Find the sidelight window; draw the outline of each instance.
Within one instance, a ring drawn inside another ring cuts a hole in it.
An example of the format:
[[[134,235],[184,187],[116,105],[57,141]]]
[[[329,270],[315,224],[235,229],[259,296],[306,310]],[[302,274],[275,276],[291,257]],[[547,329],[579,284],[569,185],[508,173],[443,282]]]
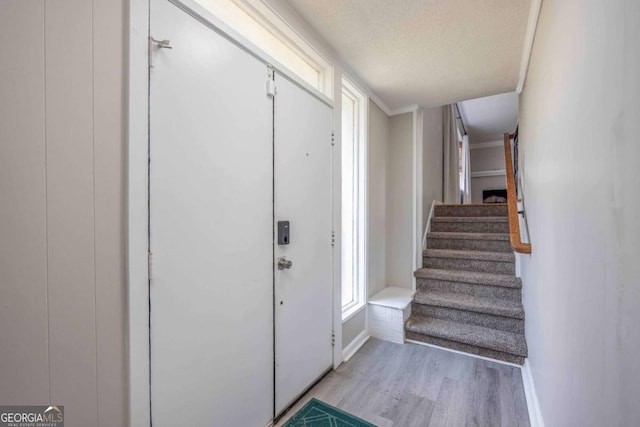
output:
[[[342,199],[342,249],[342,299],[343,319],[347,318],[359,310],[366,302],[366,236],[365,232],[366,214],[366,189],[365,185],[366,173],[366,135],[365,131],[366,111],[366,96],[348,81],[343,80],[341,105],[342,109],[341,181]]]

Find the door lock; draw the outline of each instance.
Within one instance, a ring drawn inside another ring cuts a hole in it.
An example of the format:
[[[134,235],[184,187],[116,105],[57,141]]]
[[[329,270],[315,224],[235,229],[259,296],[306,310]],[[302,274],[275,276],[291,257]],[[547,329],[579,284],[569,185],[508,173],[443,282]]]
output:
[[[172,49],[172,47],[170,44],[170,40],[165,39],[163,40],[157,40],[152,37],[149,37],[150,41],[154,43],[156,48],[159,49]]]
[[[292,261],[288,260],[283,256],[284,257],[279,257],[276,259],[277,265],[279,270],[290,269],[292,266]]]

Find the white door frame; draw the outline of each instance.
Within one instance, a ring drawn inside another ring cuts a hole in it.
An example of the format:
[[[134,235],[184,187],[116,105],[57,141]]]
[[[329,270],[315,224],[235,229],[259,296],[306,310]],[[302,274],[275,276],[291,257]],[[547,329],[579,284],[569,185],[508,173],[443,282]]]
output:
[[[149,281],[148,210],[149,108],[149,78],[148,71],[150,0],[129,0],[129,34],[128,105],[127,152],[127,215],[126,219],[127,265],[127,337],[129,426],[151,426],[150,412],[151,398],[150,392],[149,331]],[[272,58],[192,0],[165,0],[173,3],[263,61],[328,105],[335,110],[334,102],[289,71],[281,64]],[[335,297],[340,294],[340,246],[334,252],[334,280],[334,328],[337,344],[334,349],[334,369],[342,362],[342,328],[340,299]],[[338,229],[340,214],[340,190],[334,181],[334,230]],[[339,155],[333,157],[334,164],[340,164]],[[339,137],[338,144],[334,153],[339,151]],[[339,182],[339,176],[334,178]]]

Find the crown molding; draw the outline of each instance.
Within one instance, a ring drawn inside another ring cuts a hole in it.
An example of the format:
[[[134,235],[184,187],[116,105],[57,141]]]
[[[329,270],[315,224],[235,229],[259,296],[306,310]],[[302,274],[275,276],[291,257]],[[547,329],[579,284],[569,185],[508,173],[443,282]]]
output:
[[[529,15],[525,37],[518,81],[516,91],[519,95],[523,91],[525,83],[533,45],[537,26],[538,19],[541,7],[542,0],[531,0]]]
[[[406,107],[401,107],[391,110],[389,116],[393,116],[407,113],[411,112],[415,112],[417,111],[421,108],[420,105],[414,104],[415,105],[404,106]]]

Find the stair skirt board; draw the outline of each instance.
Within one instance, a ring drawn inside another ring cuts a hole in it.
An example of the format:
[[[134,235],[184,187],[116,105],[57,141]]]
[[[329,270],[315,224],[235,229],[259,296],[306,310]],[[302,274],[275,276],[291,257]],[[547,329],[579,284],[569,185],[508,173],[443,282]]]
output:
[[[499,359],[497,359],[486,356],[454,349],[449,347],[440,346],[435,344],[409,338],[408,332],[406,342],[408,343],[430,347],[439,349],[453,353],[471,357],[496,363],[522,369],[523,364],[519,364]]]

